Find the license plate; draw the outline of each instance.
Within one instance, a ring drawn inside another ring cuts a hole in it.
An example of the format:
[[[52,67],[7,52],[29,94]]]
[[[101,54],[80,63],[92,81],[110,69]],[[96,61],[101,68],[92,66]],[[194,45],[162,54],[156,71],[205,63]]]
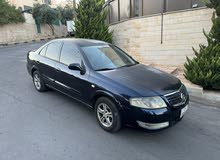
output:
[[[188,109],[188,105],[185,106],[185,107],[181,109],[180,119],[181,118],[182,118]]]

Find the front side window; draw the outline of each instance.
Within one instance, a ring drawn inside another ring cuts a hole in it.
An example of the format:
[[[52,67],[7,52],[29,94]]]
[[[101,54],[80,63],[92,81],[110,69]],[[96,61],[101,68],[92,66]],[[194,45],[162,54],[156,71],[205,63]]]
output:
[[[75,45],[71,42],[64,42],[63,46],[61,51],[60,62],[66,65],[69,65],[73,63],[79,63],[80,65],[81,61],[80,52],[78,50]]]
[[[60,48],[62,43],[60,42],[53,42],[49,44],[46,51],[46,57],[50,58],[50,59],[58,61],[59,59]]]
[[[100,70],[107,70],[116,69],[121,67],[134,65],[138,63],[135,61],[124,52],[116,47],[111,45],[101,45],[99,46],[90,46],[82,47],[82,51],[83,50],[93,69],[97,71]]]

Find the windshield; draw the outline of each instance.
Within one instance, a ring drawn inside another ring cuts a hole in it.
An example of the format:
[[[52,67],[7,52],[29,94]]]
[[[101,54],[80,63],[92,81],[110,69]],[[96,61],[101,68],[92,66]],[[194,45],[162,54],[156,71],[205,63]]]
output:
[[[137,62],[135,61],[124,52],[118,48],[112,45],[102,45],[98,46],[90,46],[82,47],[82,51],[83,50],[91,65],[93,69],[97,71],[106,70],[110,70],[128,66],[131,66],[137,64]]]

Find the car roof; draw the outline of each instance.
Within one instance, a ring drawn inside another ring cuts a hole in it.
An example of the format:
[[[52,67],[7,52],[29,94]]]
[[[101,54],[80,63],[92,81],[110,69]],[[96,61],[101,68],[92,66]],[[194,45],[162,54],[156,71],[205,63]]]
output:
[[[72,42],[76,45],[80,46],[81,47],[89,46],[102,45],[108,44],[108,43],[103,41],[91,39],[87,39],[75,38],[64,38],[60,39],[56,39],[51,41],[65,41]]]

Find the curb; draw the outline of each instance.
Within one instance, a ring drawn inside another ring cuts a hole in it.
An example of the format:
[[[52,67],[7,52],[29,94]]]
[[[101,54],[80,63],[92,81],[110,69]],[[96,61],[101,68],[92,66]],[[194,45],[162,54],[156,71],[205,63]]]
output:
[[[32,43],[36,42],[40,42],[45,41],[50,39],[41,39],[39,40],[34,40],[28,41],[18,42],[8,43],[0,44],[0,48],[2,48],[6,47],[19,45],[24,44]]]
[[[190,101],[193,102],[203,105],[204,105],[208,107],[213,107],[219,109],[220,109],[219,102],[214,102],[209,100],[201,99],[201,97],[197,97],[190,95]]]
[[[52,37],[37,39],[35,39],[27,41],[16,42],[8,43],[4,43],[0,44],[0,48],[11,46],[13,46],[17,45],[30,43],[39,42],[46,41],[59,38],[65,38],[65,36],[59,37],[55,36],[57,37]]]
[[[179,70],[177,69],[170,73],[175,76],[182,81],[182,82],[186,87],[192,101],[195,101],[199,103],[210,105],[212,106],[212,105],[218,108],[220,108],[220,91],[206,90],[203,89],[203,87],[192,83],[186,79],[185,78],[182,72],[178,73]]]
[[[200,87],[196,87],[198,88],[186,86],[187,89],[189,93],[190,97],[191,100],[197,102],[208,105],[212,105],[218,108],[220,108],[220,91],[207,91],[202,89],[204,88]]]

